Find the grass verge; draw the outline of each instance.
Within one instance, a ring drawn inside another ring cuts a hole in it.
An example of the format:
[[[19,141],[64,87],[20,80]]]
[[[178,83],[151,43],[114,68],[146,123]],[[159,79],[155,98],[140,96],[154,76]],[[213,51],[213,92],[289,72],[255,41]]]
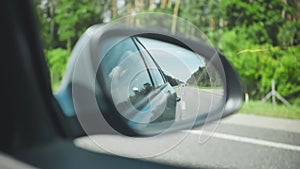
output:
[[[248,114],[253,114],[258,115],[275,117],[293,119],[300,119],[300,107],[298,106],[293,105],[289,106],[283,105],[276,104],[278,105],[274,105],[268,102],[264,103],[263,103],[259,101],[251,101],[249,102],[244,104],[240,110],[239,113]]]

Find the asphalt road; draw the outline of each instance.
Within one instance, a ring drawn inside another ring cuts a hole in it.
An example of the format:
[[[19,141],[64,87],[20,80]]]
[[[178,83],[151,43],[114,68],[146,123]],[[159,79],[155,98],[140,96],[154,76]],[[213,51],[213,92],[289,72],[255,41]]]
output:
[[[183,166],[195,168],[199,168],[203,167],[208,168],[232,168],[251,169],[255,168],[282,169],[287,169],[291,168],[296,169],[300,169],[300,121],[286,120],[247,115],[234,115],[228,119],[222,120],[214,134],[204,143],[199,143],[199,136],[201,129],[193,129],[190,133],[182,142],[168,152],[154,157],[144,158],[144,160],[147,160],[170,164],[178,166]],[[108,153],[100,149],[88,138],[75,139],[75,143],[79,146],[94,151]],[[113,136],[103,135],[105,136],[95,136],[95,139],[122,140],[122,138]],[[179,134],[186,131],[180,131],[176,133],[170,134],[170,139]],[[125,154],[136,153],[129,150],[125,150]],[[151,150],[153,147],[150,145],[144,148]],[[116,147],[120,147],[125,145],[113,145]]]
[[[176,165],[185,166],[196,168],[204,167],[213,168],[235,168],[248,169],[259,168],[286,169],[290,168],[297,169],[300,167],[300,134],[283,131],[253,127],[231,124],[224,124],[222,123],[211,138],[204,143],[199,143],[199,132],[194,132],[187,137],[182,143],[172,150],[167,153],[151,159]]]
[[[181,99],[177,104],[177,109],[176,111],[178,120],[182,119],[186,119],[194,117],[197,113],[201,114],[202,113],[206,113],[218,108],[224,104],[223,90],[219,89],[201,89],[193,87],[181,87],[175,89],[177,94]]]

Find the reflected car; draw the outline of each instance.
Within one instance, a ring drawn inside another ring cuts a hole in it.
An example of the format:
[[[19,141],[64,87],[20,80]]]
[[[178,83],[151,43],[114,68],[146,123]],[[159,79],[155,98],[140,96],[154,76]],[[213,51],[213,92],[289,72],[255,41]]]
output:
[[[165,121],[174,121],[176,116],[176,102],[178,101],[177,94],[168,81],[159,65],[158,65],[149,52],[139,40],[138,37],[129,37],[117,42],[107,53],[101,62],[97,73],[97,77],[103,80],[106,83],[101,83],[107,96],[110,97],[120,114],[127,119],[130,125],[135,125],[138,123],[153,123]]]

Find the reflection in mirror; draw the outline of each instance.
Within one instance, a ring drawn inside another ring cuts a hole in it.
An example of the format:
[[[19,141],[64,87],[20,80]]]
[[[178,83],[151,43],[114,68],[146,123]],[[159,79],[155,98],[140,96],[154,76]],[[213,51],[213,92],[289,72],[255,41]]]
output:
[[[143,44],[145,48],[151,55],[164,73],[167,80],[176,91],[177,95],[182,100],[177,105],[176,116],[178,120],[183,119],[187,119],[196,113],[200,114],[209,112],[219,108],[224,105],[224,85],[219,73],[210,62],[203,57],[185,48],[168,43],[147,38],[139,37],[139,41]]]
[[[103,58],[100,64],[100,68],[97,74],[101,74],[104,84],[105,91],[112,101],[118,111],[132,128],[140,128],[160,126],[168,127],[177,121],[186,120],[193,118],[198,114],[204,114],[219,108],[224,104],[224,86],[221,78],[218,72],[210,62],[203,57],[185,48],[169,43],[153,39],[136,36],[123,39],[114,45]]]

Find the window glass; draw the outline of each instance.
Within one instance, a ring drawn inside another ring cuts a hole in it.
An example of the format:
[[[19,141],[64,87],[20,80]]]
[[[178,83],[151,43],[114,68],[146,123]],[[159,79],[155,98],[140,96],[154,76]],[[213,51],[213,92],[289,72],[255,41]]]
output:
[[[155,86],[156,87],[162,86],[165,82],[163,75],[160,71],[158,67],[153,60],[153,59],[151,55],[145,46],[137,39],[136,38],[136,43],[138,47],[139,48],[141,53],[145,60],[145,62],[146,62]]]
[[[139,64],[135,65],[136,69],[139,69],[144,68],[143,62],[141,62],[140,56],[136,55],[135,55],[138,51],[138,50],[135,45],[130,38],[121,41],[114,45],[104,57],[102,61],[100,66],[104,80],[106,84],[107,90],[111,90],[111,86],[113,74],[116,78],[117,72],[118,74],[120,79],[119,80],[126,78],[126,74],[125,73],[133,68],[132,66],[128,66],[127,70],[125,67],[125,63],[126,64],[130,65],[130,60],[134,61],[138,63]],[[120,66],[122,65],[123,67]]]
[[[153,87],[153,83],[149,75],[149,71],[145,65],[143,58],[142,58],[138,49],[130,37],[116,44],[104,57],[101,63],[102,74],[106,85],[105,84],[106,89],[111,95],[114,102],[120,113],[121,112],[131,111],[133,104],[137,108],[142,109],[144,104],[139,101],[143,98],[148,94],[149,94]]]

